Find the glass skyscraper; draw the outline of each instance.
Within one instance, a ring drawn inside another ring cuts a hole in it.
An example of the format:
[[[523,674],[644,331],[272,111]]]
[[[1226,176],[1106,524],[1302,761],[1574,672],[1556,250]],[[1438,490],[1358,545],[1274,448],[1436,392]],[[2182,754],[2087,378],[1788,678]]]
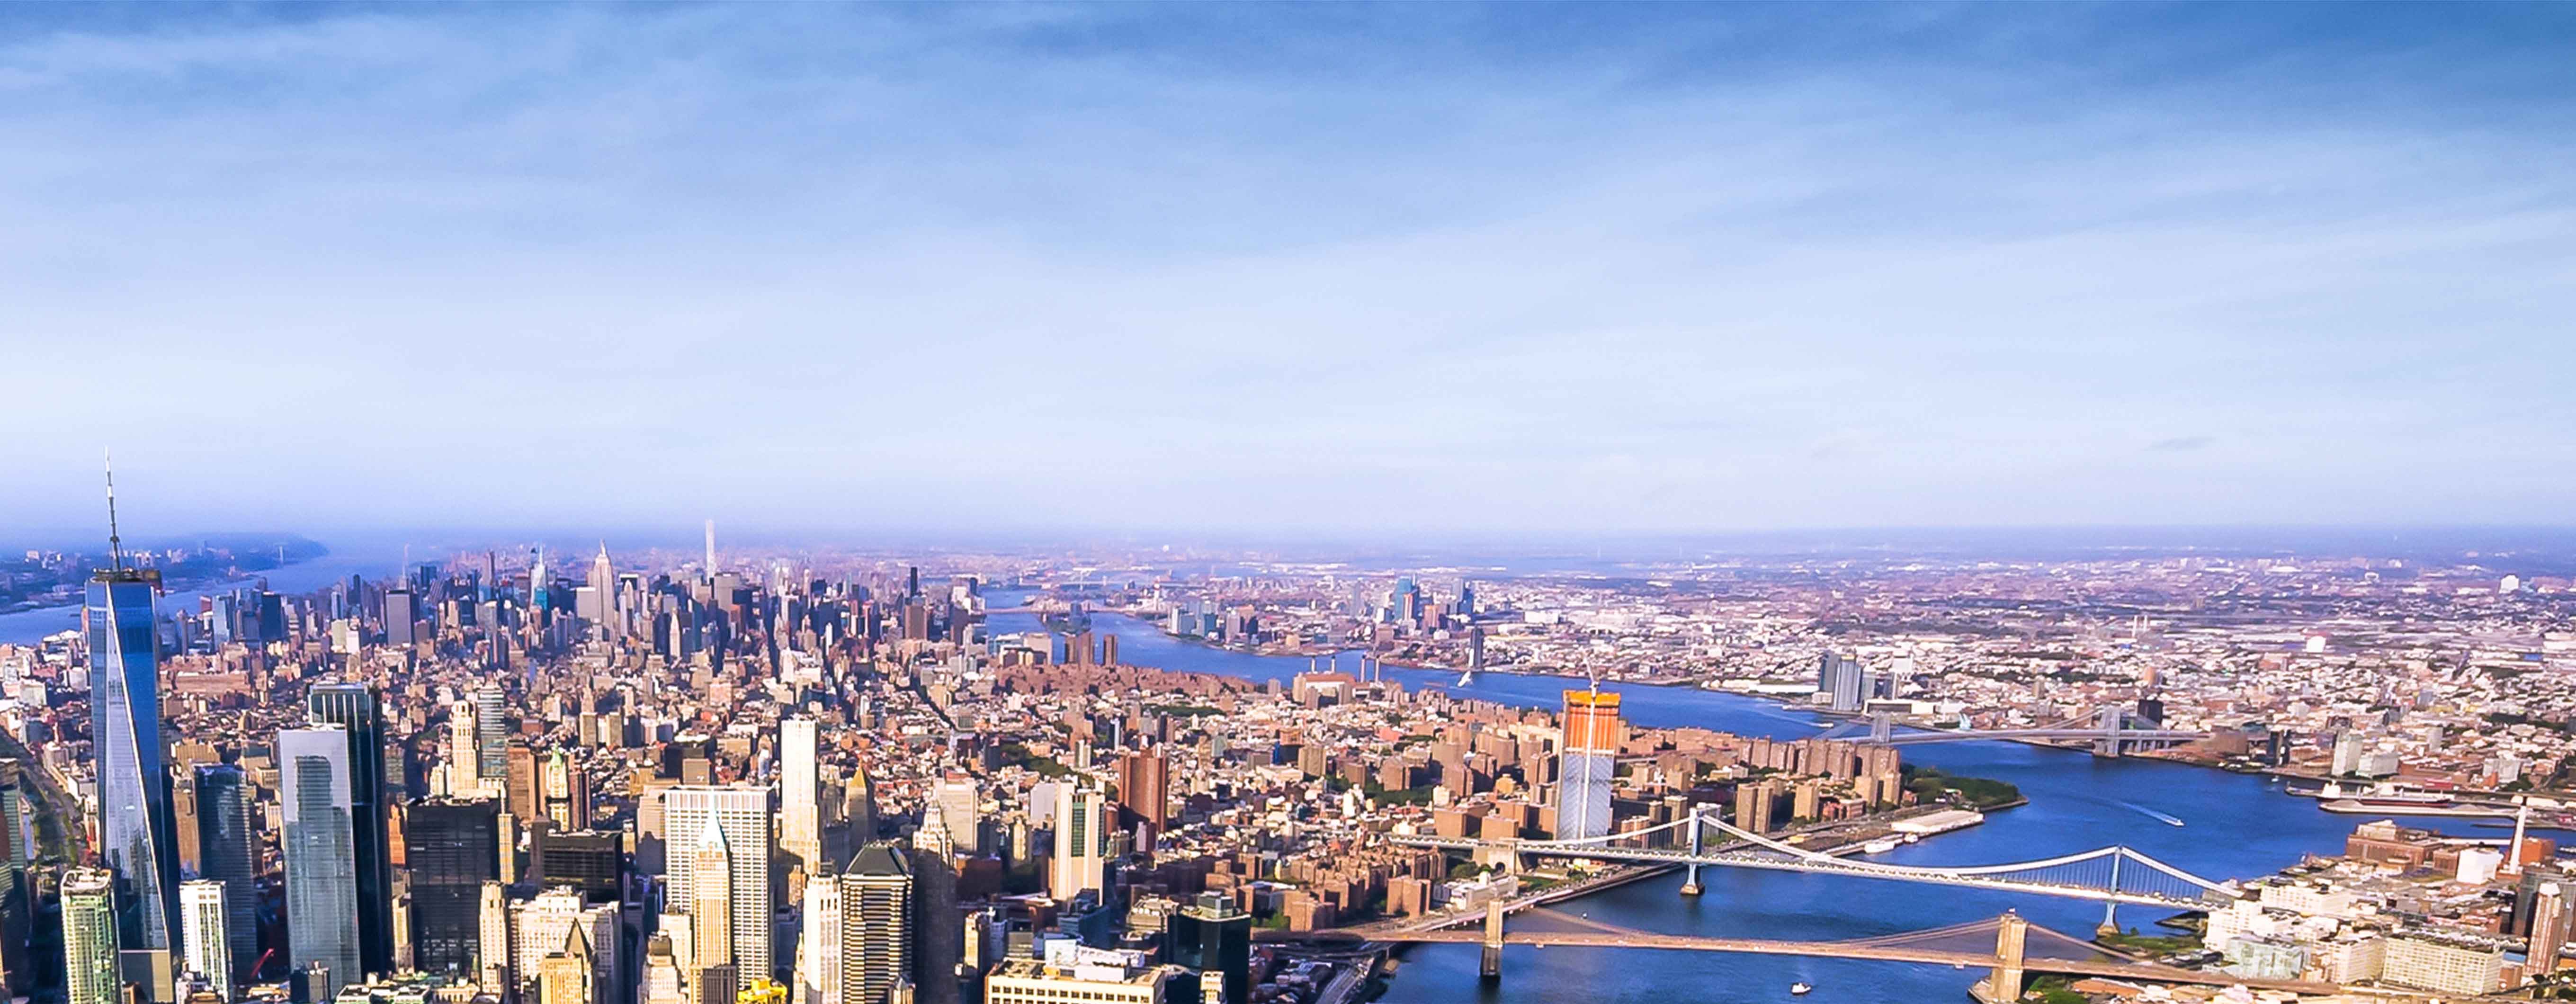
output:
[[[229,958],[238,982],[251,982],[258,975],[247,970],[260,956],[257,925],[258,893],[256,886],[258,841],[252,825],[252,797],[241,768],[226,764],[198,765],[194,777],[197,793],[201,877],[223,884],[226,917],[224,931],[229,944]]]
[[[348,733],[335,725],[278,732],[286,900],[290,964],[300,972],[318,964],[328,972],[322,993],[335,996],[342,987],[365,979],[360,947],[359,908]]]
[[[173,992],[171,957],[173,924],[177,916],[177,846],[159,702],[155,593],[157,584],[142,573],[120,568],[98,572],[87,588],[85,612],[90,650],[92,735],[95,746],[101,850],[116,883],[120,965],[127,979],[143,983],[152,1000],[171,1000]]]
[[[477,977],[485,963],[509,961],[480,959],[480,899],[483,883],[499,879],[497,805],[490,800],[433,799],[413,804],[406,815],[406,842],[413,900],[412,913],[416,966],[421,972]]]
[[[387,745],[380,698],[374,686],[355,683],[315,684],[307,693],[308,716],[315,725],[337,725],[346,730],[358,899],[361,961],[368,972],[391,972],[394,967],[393,901],[389,849],[386,756]]]
[[[116,914],[116,879],[105,870],[77,868],[65,872],[60,892],[67,1004],[118,1004],[122,995],[118,967],[118,924]]]

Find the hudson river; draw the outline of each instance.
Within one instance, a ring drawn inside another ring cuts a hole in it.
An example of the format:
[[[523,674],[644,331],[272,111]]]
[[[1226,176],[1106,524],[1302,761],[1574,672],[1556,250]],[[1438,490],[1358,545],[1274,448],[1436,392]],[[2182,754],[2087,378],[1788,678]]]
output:
[[[2311,853],[2338,853],[2352,826],[2373,817],[2329,814],[2266,778],[2146,760],[2115,760],[2000,741],[1905,747],[1906,758],[1956,774],[2003,779],[2019,785],[2031,804],[1990,814],[1983,825],[1930,838],[1871,859],[1914,864],[1982,864],[2032,860],[2120,843],[2215,881],[2267,875]],[[1506,1002],[1524,1004],[1801,1001],[1902,1004],[1961,1001],[1980,972],[1897,963],[1631,949],[1509,948],[1499,984],[1480,982],[1476,947],[1440,945],[1409,948],[1384,1000],[1392,1002]],[[2033,922],[2084,938],[2102,918],[2100,903],[1834,876],[1714,868],[1703,870],[1704,896],[1680,897],[1678,872],[1555,905],[1609,924],[1662,933],[1805,940],[1834,940],[1942,926],[2018,910]],[[1694,726],[1749,735],[1802,739],[1823,728],[1817,717],[1754,698],[1684,688],[1608,685],[1623,694],[1628,721],[1652,727]],[[1259,679],[1283,679],[1306,669],[1307,659],[1228,652],[1168,637],[1149,624],[1118,615],[1095,615],[1094,631],[1118,634],[1122,663]],[[1455,673],[1389,668],[1384,675],[1414,689],[1444,686],[1460,696],[1524,706],[1557,707],[1570,679],[1486,673],[1468,688],[1455,688]],[[2410,824],[2467,835],[2502,837],[2507,831],[2475,827],[2471,820],[2415,819]],[[993,615],[988,629],[997,634],[1037,629],[1033,614]],[[2163,911],[2123,906],[2119,922],[2150,934]],[[1787,989],[1798,980],[1814,985],[1812,994],[1793,999]]]

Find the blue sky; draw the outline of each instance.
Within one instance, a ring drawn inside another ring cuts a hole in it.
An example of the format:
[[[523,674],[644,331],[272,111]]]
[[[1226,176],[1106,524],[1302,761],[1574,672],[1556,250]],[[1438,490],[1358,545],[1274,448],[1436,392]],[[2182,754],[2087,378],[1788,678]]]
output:
[[[736,525],[830,530],[1069,529],[1568,533],[2019,524],[2564,523],[2576,465],[2576,6],[1160,6],[0,7],[0,383],[19,431],[0,439],[0,523],[69,529],[92,523],[99,450],[117,451],[129,526],[175,530]]]

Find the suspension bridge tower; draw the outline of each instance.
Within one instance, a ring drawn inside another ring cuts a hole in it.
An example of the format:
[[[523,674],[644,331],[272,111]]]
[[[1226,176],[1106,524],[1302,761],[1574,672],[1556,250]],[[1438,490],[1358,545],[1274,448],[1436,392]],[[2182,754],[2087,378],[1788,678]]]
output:
[[[2028,923],[2016,913],[2008,910],[2000,919],[1997,930],[1996,964],[1987,977],[1971,988],[1971,995],[1986,1004],[2011,1004],[2021,997],[2024,978],[2024,962]]]
[[[1487,981],[1499,980],[1501,973],[1504,932],[1504,909],[1500,898],[1488,902],[1483,928],[1483,940],[1480,967],[1480,976]]]

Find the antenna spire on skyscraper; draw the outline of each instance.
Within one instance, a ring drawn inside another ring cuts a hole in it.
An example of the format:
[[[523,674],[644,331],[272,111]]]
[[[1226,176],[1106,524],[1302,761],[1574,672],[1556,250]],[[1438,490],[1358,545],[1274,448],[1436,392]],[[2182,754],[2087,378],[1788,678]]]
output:
[[[121,542],[118,531],[113,489],[112,453],[103,449],[107,513],[110,526],[111,570],[120,574],[123,570],[121,556]]]

